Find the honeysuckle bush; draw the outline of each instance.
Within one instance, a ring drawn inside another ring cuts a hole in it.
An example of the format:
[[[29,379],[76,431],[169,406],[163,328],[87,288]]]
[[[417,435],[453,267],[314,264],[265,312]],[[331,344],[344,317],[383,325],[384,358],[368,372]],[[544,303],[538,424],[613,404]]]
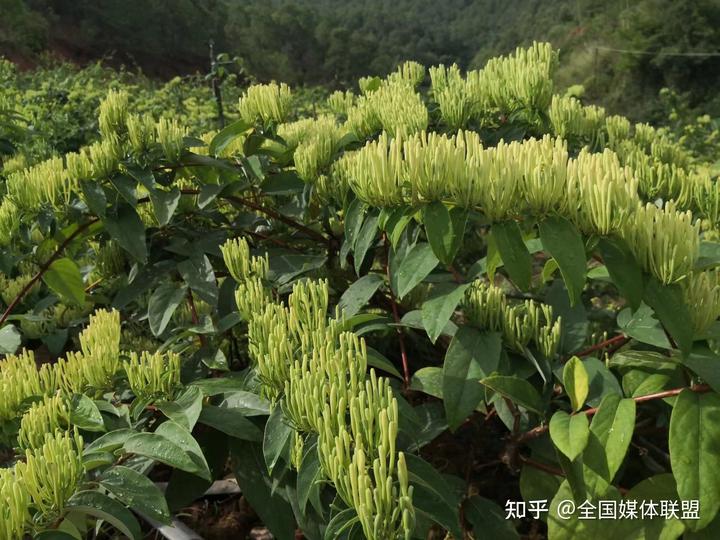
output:
[[[172,514],[202,495],[213,480],[233,472],[249,504],[278,539],[293,539],[298,529],[308,539],[515,538],[532,531],[552,538],[710,538],[720,532],[720,362],[718,351],[720,304],[720,196],[711,164],[663,130],[631,122],[556,92],[552,82],[558,54],[546,44],[535,44],[465,74],[455,66],[425,67],[410,61],[386,78],[361,79],[358,92],[335,92],[310,116],[294,107],[293,90],[282,84],[255,85],[240,97],[237,120],[218,132],[202,133],[166,111],[161,118],[135,111],[125,90],[111,90],[99,108],[97,141],[72,153],[8,174],[0,207],[1,299],[0,427],[6,468],[0,470],[0,539],[53,535],[81,538],[97,531],[140,539],[143,521],[167,523]],[[597,522],[559,515],[559,502],[660,500],[698,503],[697,520],[686,514]],[[547,501],[539,517],[504,516],[506,501]]]

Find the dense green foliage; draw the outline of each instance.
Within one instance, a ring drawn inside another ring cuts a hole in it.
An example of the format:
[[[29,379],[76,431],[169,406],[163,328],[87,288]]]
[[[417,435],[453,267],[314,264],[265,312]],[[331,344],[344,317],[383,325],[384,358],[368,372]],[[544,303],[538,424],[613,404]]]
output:
[[[713,89],[720,83],[720,7],[715,0],[611,0],[599,3],[591,0],[514,0],[510,10],[505,0],[445,0],[401,0],[389,3],[384,0],[246,0],[242,1],[92,0],[1,0],[0,52],[21,54],[23,50],[56,50],[81,60],[94,59],[109,54],[152,73],[169,76],[190,70],[206,71],[208,40],[215,40],[218,49],[240,56],[248,69],[261,80],[281,80],[292,84],[350,86],[361,76],[390,73],[402,60],[413,59],[426,65],[458,63],[463,68],[479,68],[490,57],[538,39],[547,40],[562,51],[563,64],[558,73],[561,85],[583,83],[591,100],[639,121],[658,118],[657,93],[665,85],[689,96],[691,106],[715,116],[720,115],[720,104]]]
[[[212,481],[234,473],[246,500],[278,539],[329,539],[514,538],[531,530],[557,539],[716,537],[720,530],[720,424],[720,190],[713,155],[718,135],[709,122],[696,121],[676,95],[665,94],[674,114],[672,131],[630,121],[556,92],[557,50],[537,43],[471,70],[406,62],[385,78],[363,77],[358,92],[337,92],[310,105],[286,84],[253,85],[244,91],[225,129],[212,129],[213,96],[191,84],[176,83],[193,108],[175,108],[165,92],[116,79],[89,127],[75,123],[67,140],[48,112],[56,106],[36,84],[3,87],[0,130],[5,160],[0,217],[0,440],[5,468],[0,469],[0,540],[120,534],[138,540],[145,517],[161,522],[203,494]],[[650,501],[699,501],[697,518],[684,509],[642,520],[586,520],[561,514],[559,502]],[[507,501],[547,500],[548,513],[503,518]],[[97,80],[81,70],[63,83],[70,89]],[[95,92],[75,101],[83,119],[94,106]],[[49,149],[43,162],[26,138],[36,136]],[[20,76],[4,64],[6,77],[53,77],[56,71]],[[170,477],[165,495],[153,482]]]

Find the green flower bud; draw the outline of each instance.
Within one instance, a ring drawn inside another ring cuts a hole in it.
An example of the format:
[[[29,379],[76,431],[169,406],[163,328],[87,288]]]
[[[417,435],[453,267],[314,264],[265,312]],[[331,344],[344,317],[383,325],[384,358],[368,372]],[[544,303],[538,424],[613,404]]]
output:
[[[163,150],[164,155],[169,162],[174,164],[179,162],[185,150],[185,144],[184,139],[188,131],[180,125],[175,119],[161,118],[156,125],[157,138]]]
[[[144,350],[140,355],[135,352],[129,352],[130,358],[123,364],[126,372],[130,386],[134,394],[141,400],[166,400],[171,401],[180,385],[180,356],[172,352],[164,353],[150,353]]]
[[[239,105],[240,115],[246,122],[254,123],[256,120],[260,119],[266,127],[271,123],[280,123],[284,121],[289,112],[292,99],[290,88],[284,83],[279,85],[273,82],[269,84],[257,85],[250,86],[240,99]]]
[[[124,131],[126,119],[128,112],[128,94],[123,91],[119,91],[111,89],[101,104],[99,110],[99,123],[100,131],[103,137],[109,137],[115,135]]]
[[[53,435],[56,431],[68,429],[69,421],[69,410],[64,397],[60,395],[46,396],[43,401],[33,403],[28,411],[22,416],[18,438],[18,443],[21,449],[35,449],[41,447],[45,441],[46,435]]]
[[[22,482],[17,477],[13,469],[0,468],[0,537],[4,540],[21,540],[25,538],[26,524],[30,522],[30,497],[28,492]]]
[[[77,489],[84,473],[82,461],[83,440],[76,430],[72,432],[57,432],[53,434],[47,434],[43,445],[36,449],[28,449],[25,453],[25,462],[18,462],[15,467],[17,477],[30,496],[32,504],[39,514],[34,518],[42,523],[51,523],[62,515],[67,502]]]

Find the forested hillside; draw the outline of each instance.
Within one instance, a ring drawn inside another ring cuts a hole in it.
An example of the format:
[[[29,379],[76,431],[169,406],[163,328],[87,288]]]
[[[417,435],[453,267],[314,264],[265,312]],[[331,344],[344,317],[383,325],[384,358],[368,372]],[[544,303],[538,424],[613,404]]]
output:
[[[293,84],[347,87],[360,76],[389,73],[403,60],[414,59],[426,65],[457,62],[463,68],[480,68],[489,57],[508,52],[535,39],[548,40],[561,49],[562,67],[557,76],[560,86],[581,82],[586,88],[585,98],[635,118],[659,117],[658,91],[666,85],[688,95],[690,105],[714,114],[720,107],[715,90],[720,82],[720,3],[715,0],[610,0],[602,3],[589,0],[400,0],[392,2],[381,0],[251,0],[245,1],[139,0],[0,0],[0,54],[32,63],[40,52],[52,51],[80,62],[109,55],[124,63],[164,77],[207,69],[209,40],[215,40],[217,49],[236,55],[259,80],[281,80]]]

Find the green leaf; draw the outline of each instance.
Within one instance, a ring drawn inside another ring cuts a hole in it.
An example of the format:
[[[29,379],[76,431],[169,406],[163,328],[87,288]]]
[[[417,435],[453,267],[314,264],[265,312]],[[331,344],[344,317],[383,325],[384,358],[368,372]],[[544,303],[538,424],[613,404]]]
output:
[[[85,452],[83,455],[83,466],[86,471],[90,471],[102,467],[106,467],[112,465],[117,461],[117,457],[113,454],[108,452],[93,452],[89,453]]]
[[[225,394],[224,399],[220,404],[220,408],[225,408],[232,409],[240,413],[245,417],[260,416],[268,416],[270,413],[270,402],[264,398],[254,393],[246,391],[234,391]]]
[[[460,501],[458,497],[438,471],[421,458],[412,454],[405,454],[410,483],[414,486],[413,505],[417,511],[423,513],[448,530],[457,538],[463,538],[460,526],[458,513]]]
[[[126,453],[130,453],[146,457],[184,471],[201,476],[207,475],[183,449],[180,444],[160,434],[154,433],[144,432],[142,433],[137,433],[128,438],[123,445],[123,449]]]
[[[411,248],[401,262],[397,274],[397,294],[401,299],[433,271],[439,262],[430,245],[425,243],[418,243]]]
[[[441,202],[437,201],[426,206],[423,210],[423,219],[429,244],[431,245],[434,253],[440,261],[447,265],[452,264],[454,258],[462,243],[467,219],[467,212],[459,208],[450,210]]]
[[[626,500],[634,500],[641,504],[644,500],[646,505],[653,501],[659,509],[663,501],[678,501],[678,497],[675,480],[672,474],[666,473],[649,477],[635,485],[626,495]],[[685,528],[682,522],[676,518],[667,519],[663,516],[659,515],[651,518],[647,516],[643,519],[627,521],[628,531],[624,534],[623,538],[663,539],[680,538]],[[680,509],[677,516],[681,515]]]
[[[319,492],[319,483],[322,479],[322,471],[317,450],[317,445],[313,444],[304,449],[303,458],[297,476],[297,492],[298,502],[301,512],[304,512],[312,492]]]
[[[86,293],[85,295],[83,280],[79,268],[76,263],[67,258],[61,258],[53,262],[43,276],[43,280],[49,288],[74,305],[83,306],[85,302]]]
[[[226,434],[239,439],[250,441],[261,441],[263,437],[262,431],[252,422],[246,418],[242,409],[237,409],[229,407],[219,407],[208,405],[204,405],[198,421],[203,424],[210,426]]]
[[[186,429],[191,431],[195,425],[201,413],[203,401],[203,394],[197,386],[188,386],[178,398],[173,401],[160,401],[155,404],[165,416],[181,425]]]
[[[292,509],[288,502],[280,496],[280,490],[276,490],[274,481],[268,476],[262,450],[259,444],[250,444],[246,442],[230,439],[230,450],[235,474],[243,495],[258,514],[262,522],[268,527],[275,537],[281,540],[290,540],[294,538],[296,525]]]
[[[35,540],[80,540],[81,537],[72,534],[68,532],[57,529],[43,531],[37,534],[32,538]]]
[[[565,365],[563,371],[563,383],[566,391],[570,399],[573,411],[579,411],[583,406],[588,394],[589,388],[588,375],[582,362],[576,355],[570,359]]]
[[[84,199],[88,207],[92,213],[101,218],[105,217],[107,203],[107,199],[102,184],[94,180],[90,181],[81,181],[80,184],[81,190],[84,196]]]
[[[97,432],[104,432],[105,428],[102,416],[96,404],[88,397],[82,394],[74,394],[70,403],[70,423],[83,430]]]
[[[399,379],[403,377],[391,362],[377,351],[371,347],[367,347],[368,366],[379,369],[393,375]]]
[[[149,190],[149,196],[153,206],[153,211],[160,226],[164,226],[168,224],[179,204],[181,193],[177,187],[173,187],[171,190],[167,191],[156,189]]]
[[[114,216],[109,214],[102,220],[109,235],[138,262],[143,263],[147,260],[147,251],[145,229],[144,225],[134,208],[126,205],[122,205]]]
[[[156,430],[155,434],[165,437],[180,447],[191,459],[196,464],[198,476],[207,479],[211,479],[210,471],[204,455],[199,445],[191,433],[179,424],[171,420],[162,423]]]
[[[344,228],[346,241],[352,249],[354,247],[358,236],[363,223],[367,206],[361,200],[356,198],[349,204],[344,222]]]
[[[385,226],[385,230],[393,248],[396,249],[402,234],[413,218],[414,210],[409,207],[398,207],[389,217]]]
[[[163,333],[177,308],[184,299],[186,294],[186,288],[173,283],[167,283],[160,286],[154,291],[149,300],[148,307],[148,316],[150,328],[154,336],[158,336]]]
[[[338,303],[338,307],[344,311],[346,317],[350,318],[356,314],[370,299],[384,282],[383,278],[380,274],[372,273],[362,277],[350,285],[342,295]]]
[[[123,428],[117,430],[111,431],[101,436],[84,447],[84,454],[104,452],[113,452],[122,447],[129,438],[137,433],[135,430],[127,428]]]
[[[212,306],[216,306],[218,299],[218,290],[216,282],[216,277],[211,264],[207,256],[203,254],[180,262],[177,266],[179,272],[192,291],[196,293],[201,299]]]
[[[583,455],[583,473],[586,485],[593,496],[600,497],[604,495],[623,461],[632,438],[635,424],[635,415],[636,403],[631,399],[622,399],[618,394],[608,394],[602,401],[591,422],[588,443]]]
[[[698,500],[700,507],[699,520],[689,520],[684,523],[693,530],[699,530],[711,522],[720,508],[720,396],[714,393],[700,394],[687,389],[679,393],[672,412],[669,431],[669,447],[672,470],[677,483],[677,491],[681,500]]]
[[[646,285],[644,293],[644,300],[655,312],[660,320],[683,354],[688,354],[692,346],[693,338],[693,332],[692,319],[684,300],[684,295],[679,284],[664,285],[654,278],[650,278]]]
[[[716,392],[720,392],[720,357],[714,353],[706,346],[695,346],[689,356],[679,358],[681,362],[699,376]]]
[[[654,311],[647,305],[642,302],[639,308],[634,314],[629,307],[618,313],[617,320],[618,325],[626,335],[643,343],[649,344],[660,348],[671,349],[672,347],[663,329],[658,320],[654,318]]]
[[[523,240],[521,231],[516,221],[508,221],[494,224],[491,229],[499,254],[512,282],[521,290],[526,291],[530,288],[532,280],[532,258]]]
[[[486,538],[496,540],[517,540],[521,537],[514,528],[511,521],[506,519],[504,510],[494,502],[486,498],[475,495],[468,499],[464,506],[464,516],[471,524],[476,538]]]
[[[253,126],[243,120],[239,120],[230,124],[224,128],[214,136],[209,146],[209,154],[213,156],[218,156],[229,145],[236,139]]]
[[[213,396],[225,393],[229,393],[243,391],[247,391],[249,387],[247,376],[228,376],[230,375],[219,378],[200,379],[192,382],[191,385],[199,387],[205,396]]]
[[[470,327],[462,326],[454,336],[446,354],[443,368],[442,391],[444,405],[448,424],[451,430],[457,429],[484,397],[484,390],[479,381],[497,369],[500,360],[501,346],[501,336],[497,333],[484,333]]]
[[[372,211],[365,219],[355,241],[353,249],[354,253],[354,265],[356,274],[360,275],[360,270],[366,255],[371,246],[373,245],[378,231],[378,211]]]
[[[568,459],[572,461],[582,453],[587,445],[589,434],[589,423],[586,414],[569,415],[563,411],[557,411],[552,417],[549,424],[549,428],[550,436],[557,449],[565,455]]]
[[[268,175],[261,186],[263,193],[267,195],[288,195],[296,193],[301,193],[305,187],[305,184],[294,171],[283,171],[275,174]]]
[[[457,305],[463,297],[466,290],[471,284],[440,283],[433,286],[428,297],[423,304],[421,311],[423,325],[432,343],[434,344],[443,331],[455,310]]]
[[[99,483],[120,501],[129,507],[140,512],[161,523],[170,524],[170,512],[164,496],[160,490],[150,479],[136,471],[127,467],[117,465],[106,470],[98,479]]]
[[[6,324],[0,331],[0,354],[5,355],[10,354],[14,354],[22,343],[22,338],[20,333],[14,325],[10,324]]]
[[[131,540],[141,540],[143,537],[139,523],[132,513],[121,503],[97,491],[80,491],[72,496],[69,500],[66,506],[66,510],[81,512],[102,520],[106,521]]]
[[[587,313],[583,304],[579,303],[574,306],[570,306],[568,294],[566,289],[562,280],[554,280],[545,295],[544,302],[551,306],[553,318],[560,321],[560,333],[561,339],[560,352],[568,354],[576,351],[582,348],[586,341],[589,327],[589,323]]]
[[[344,538],[343,534],[354,525],[360,521],[354,508],[348,508],[339,512],[332,517],[328,524],[323,537],[323,540],[336,540],[340,538]]]
[[[418,370],[412,375],[410,386],[411,389],[417,391],[442,399],[443,397],[443,369],[439,367],[426,367]]]
[[[562,217],[549,217],[539,223],[540,236],[543,246],[556,261],[559,267],[569,295],[571,307],[580,301],[585,282],[586,268],[586,260],[584,244],[581,235],[571,223]]]
[[[642,270],[633,254],[625,242],[621,239],[604,237],[599,240],[599,246],[603,260],[606,266],[611,278],[621,294],[626,298],[635,312],[639,308],[643,297],[644,284]]]
[[[285,417],[280,406],[276,406],[272,411],[270,416],[266,424],[263,439],[263,454],[268,471],[271,475],[280,458],[282,458],[289,462],[288,454],[294,430]]]
[[[510,376],[492,375],[479,381],[484,385],[519,405],[540,415],[543,415],[544,407],[543,401],[537,390],[527,381],[518,377]]]

